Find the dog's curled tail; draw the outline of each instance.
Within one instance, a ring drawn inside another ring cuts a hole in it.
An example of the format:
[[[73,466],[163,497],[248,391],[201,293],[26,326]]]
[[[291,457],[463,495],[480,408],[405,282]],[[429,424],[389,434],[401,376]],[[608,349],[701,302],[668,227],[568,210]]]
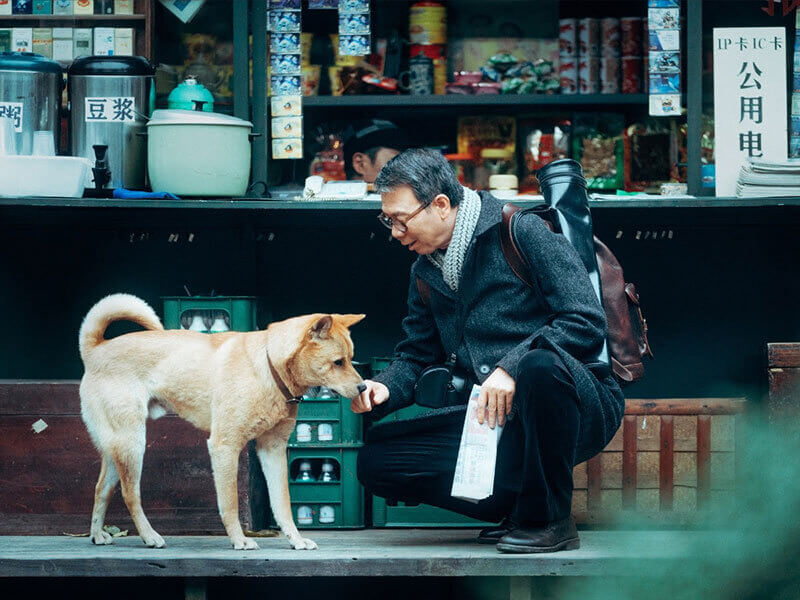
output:
[[[119,320],[127,320],[132,321],[150,330],[163,330],[164,328],[158,317],[151,307],[141,299],[129,294],[113,294],[102,299],[91,308],[84,319],[79,332],[79,346],[81,358],[85,361],[88,353],[95,347],[104,341],[104,332],[110,323]]]

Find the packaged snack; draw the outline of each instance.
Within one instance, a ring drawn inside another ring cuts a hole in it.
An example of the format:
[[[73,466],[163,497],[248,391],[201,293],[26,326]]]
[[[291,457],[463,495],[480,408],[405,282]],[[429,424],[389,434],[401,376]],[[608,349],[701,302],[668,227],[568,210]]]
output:
[[[604,190],[613,189],[622,189],[624,185],[624,155],[622,139],[624,120],[622,114],[610,113],[578,113],[575,118],[572,143],[573,158],[581,163],[588,188]]]

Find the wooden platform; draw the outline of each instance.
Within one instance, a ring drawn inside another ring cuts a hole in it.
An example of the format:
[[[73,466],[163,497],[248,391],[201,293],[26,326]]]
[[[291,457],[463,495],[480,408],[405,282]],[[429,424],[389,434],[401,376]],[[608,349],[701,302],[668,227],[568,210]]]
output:
[[[172,577],[195,578],[222,577],[364,577],[384,576],[405,577],[458,577],[611,576],[649,573],[657,565],[659,572],[670,566],[677,568],[693,560],[722,534],[702,531],[581,531],[582,549],[549,554],[529,555],[501,554],[493,547],[475,543],[476,530],[394,530],[331,531],[305,532],[321,546],[317,551],[293,551],[284,537],[259,539],[259,551],[234,551],[225,537],[166,537],[167,547],[159,550],[145,548],[137,536],[118,538],[113,546],[93,546],[87,538],[23,536],[0,536],[0,577]]]

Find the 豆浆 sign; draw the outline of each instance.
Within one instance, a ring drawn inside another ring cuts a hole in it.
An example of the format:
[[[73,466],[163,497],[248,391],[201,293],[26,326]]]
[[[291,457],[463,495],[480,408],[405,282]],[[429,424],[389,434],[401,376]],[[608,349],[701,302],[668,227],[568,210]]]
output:
[[[714,95],[716,192],[717,196],[736,196],[736,186],[741,164],[749,158],[781,161],[787,158],[786,36],[784,27],[763,28],[714,28]]]

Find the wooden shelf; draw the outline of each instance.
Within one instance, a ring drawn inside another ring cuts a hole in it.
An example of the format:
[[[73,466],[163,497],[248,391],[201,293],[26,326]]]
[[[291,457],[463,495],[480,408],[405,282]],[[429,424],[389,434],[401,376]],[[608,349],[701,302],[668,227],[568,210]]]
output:
[[[304,97],[303,104],[305,108],[368,107],[393,107],[416,106],[437,107],[466,106],[525,106],[529,105],[546,106],[591,106],[646,105],[649,97],[645,94],[602,94],[580,95],[545,94],[500,95],[468,95],[451,94],[447,95],[416,96],[408,95],[361,95],[339,96],[312,96]]]
[[[376,200],[344,201],[320,201],[316,202],[285,200],[249,199],[242,198],[230,199],[104,199],[82,198],[0,198],[0,207],[102,208],[145,209],[241,210],[316,211],[374,211],[379,209],[381,203]],[[591,209],[617,208],[634,209],[692,209],[715,208],[722,209],[800,207],[800,197],[782,198],[719,198],[715,197],[647,199],[637,200],[622,196],[619,200],[590,200]],[[516,201],[521,206],[533,206],[541,201]]]
[[[0,16],[0,22],[31,22],[29,21],[50,22],[59,24],[83,21],[104,22],[115,21],[135,22],[139,21],[144,22],[147,15],[139,14],[130,15],[118,14],[90,15],[59,15],[33,14],[31,15],[8,15]]]

